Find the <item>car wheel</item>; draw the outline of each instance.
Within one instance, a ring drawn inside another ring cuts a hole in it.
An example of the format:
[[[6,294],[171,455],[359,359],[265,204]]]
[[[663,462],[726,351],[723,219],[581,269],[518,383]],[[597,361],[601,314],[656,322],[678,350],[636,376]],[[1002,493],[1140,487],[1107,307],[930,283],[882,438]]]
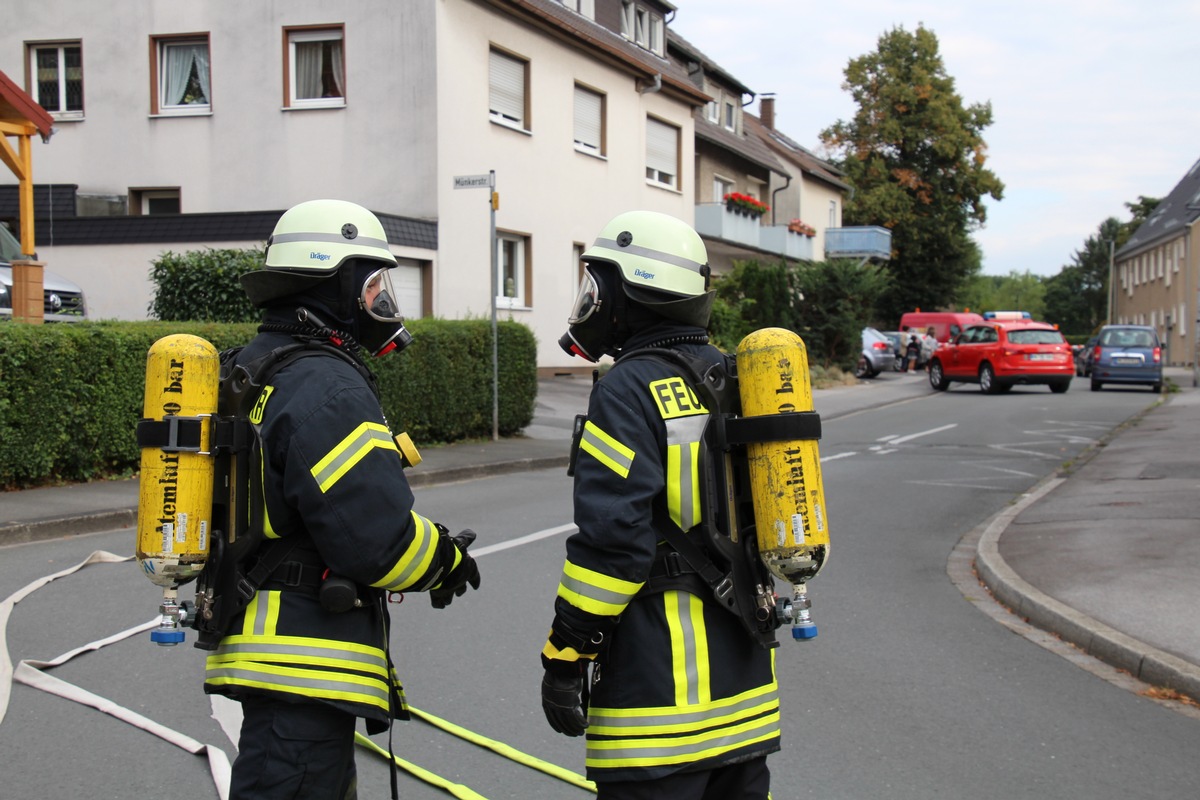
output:
[[[1100,391],[1102,385],[1101,382],[1094,379],[1092,379],[1090,383],[1090,387],[1091,391],[1095,392]]]
[[[929,380],[933,389],[939,391],[944,391],[948,389],[950,383],[945,377],[943,369],[940,361],[935,360],[930,364],[929,375]]]
[[[985,363],[980,367],[979,376],[979,380],[980,390],[984,393],[991,394],[998,393],[999,389],[996,383],[995,375],[993,367],[989,363]]]
[[[1070,384],[1069,380],[1049,384],[1051,392],[1058,394],[1066,393],[1068,391]]]
[[[859,359],[855,367],[854,376],[859,379],[865,379],[873,377],[874,373],[871,368],[870,363],[865,355],[860,354]]]

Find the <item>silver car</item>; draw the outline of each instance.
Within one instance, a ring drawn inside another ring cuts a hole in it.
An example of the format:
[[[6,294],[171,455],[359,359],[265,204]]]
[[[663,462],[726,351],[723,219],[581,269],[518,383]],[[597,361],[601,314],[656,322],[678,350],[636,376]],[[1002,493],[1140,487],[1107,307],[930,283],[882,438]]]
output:
[[[892,340],[876,329],[870,327],[862,328],[862,346],[860,355],[856,363],[854,374],[858,379],[873,378],[881,372],[893,370],[896,357]]]
[[[86,319],[87,313],[85,296],[82,288],[56,273],[43,270],[44,319],[48,322],[76,322]],[[4,225],[0,223],[0,322],[12,317],[13,271],[9,260],[21,257],[20,243]]]

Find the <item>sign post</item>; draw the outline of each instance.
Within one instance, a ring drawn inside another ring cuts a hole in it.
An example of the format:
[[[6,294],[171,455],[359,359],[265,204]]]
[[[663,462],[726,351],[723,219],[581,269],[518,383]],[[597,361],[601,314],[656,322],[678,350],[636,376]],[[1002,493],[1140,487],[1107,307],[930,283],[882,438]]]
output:
[[[491,276],[490,284],[491,298],[489,304],[491,308],[493,396],[492,418],[493,424],[492,440],[497,442],[499,438],[498,341],[497,310],[496,300],[498,292],[498,256],[496,244],[496,214],[499,204],[499,196],[495,189],[495,170],[490,170],[488,174],[453,176],[453,186],[455,190],[462,189],[489,188],[490,227],[489,233]]]

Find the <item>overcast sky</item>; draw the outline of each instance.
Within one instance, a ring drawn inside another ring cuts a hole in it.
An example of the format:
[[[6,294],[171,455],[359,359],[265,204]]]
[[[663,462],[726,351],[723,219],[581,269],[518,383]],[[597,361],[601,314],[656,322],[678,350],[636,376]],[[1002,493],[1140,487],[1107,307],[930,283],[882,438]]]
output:
[[[985,274],[1056,274],[1106,218],[1130,219],[1124,204],[1140,196],[1165,197],[1200,155],[1200,0],[843,0],[826,4],[803,0],[671,0],[678,10],[670,26],[756,93],[776,93],[776,128],[821,155],[818,133],[838,120],[849,120],[857,110],[842,85],[847,62],[877,49],[879,36],[898,26],[913,32],[920,23],[937,35],[942,60],[964,104],[992,103],[994,123],[982,133],[989,148],[989,166],[1006,186],[1003,201],[988,200],[988,222],[975,236],[983,251]],[[758,113],[757,100],[748,109]]]

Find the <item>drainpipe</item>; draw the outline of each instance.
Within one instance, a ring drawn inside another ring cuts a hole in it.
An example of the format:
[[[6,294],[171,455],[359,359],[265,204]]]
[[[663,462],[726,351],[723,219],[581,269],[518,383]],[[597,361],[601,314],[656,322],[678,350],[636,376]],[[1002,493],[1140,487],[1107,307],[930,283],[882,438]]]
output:
[[[776,198],[779,192],[786,190],[790,185],[792,178],[791,174],[786,174],[786,183],[775,190],[771,193],[772,201],[771,205],[772,221],[772,225],[776,225],[776,217],[775,217],[777,206]]]
[[[661,73],[656,73],[654,77],[654,82],[650,85],[639,89],[639,94],[648,94],[661,91],[662,85],[662,77]]]

